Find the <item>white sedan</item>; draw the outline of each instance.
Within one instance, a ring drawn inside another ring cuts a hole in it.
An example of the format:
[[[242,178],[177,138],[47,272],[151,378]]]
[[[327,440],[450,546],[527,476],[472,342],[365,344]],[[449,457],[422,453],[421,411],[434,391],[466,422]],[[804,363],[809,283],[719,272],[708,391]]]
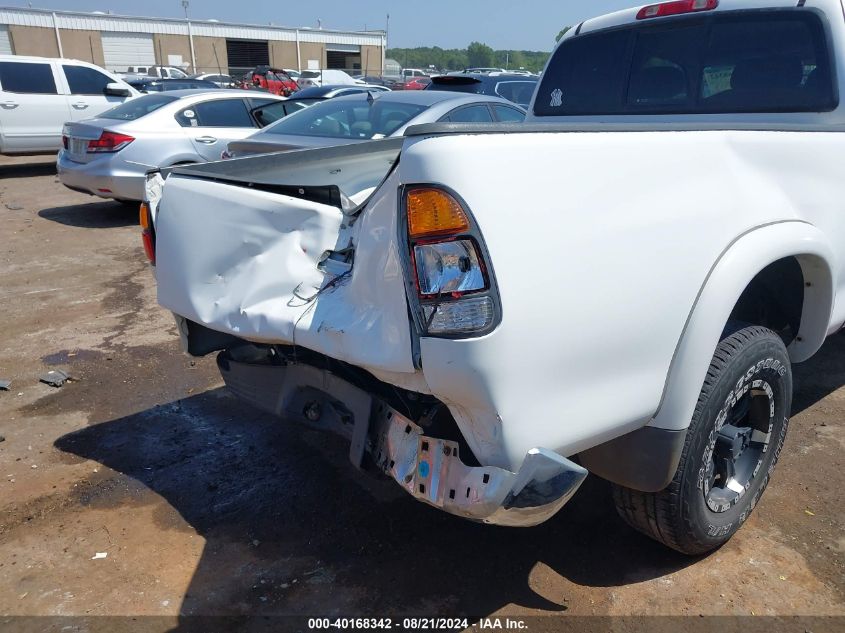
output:
[[[139,201],[143,199],[145,176],[148,169],[217,160],[228,143],[248,137],[262,126],[252,111],[283,99],[277,96],[263,93],[259,96],[239,91],[205,91],[187,90],[146,95],[112,108],[94,118],[65,124],[63,131],[63,147],[58,154],[57,169],[60,180],[68,188],[98,196],[123,201]]]

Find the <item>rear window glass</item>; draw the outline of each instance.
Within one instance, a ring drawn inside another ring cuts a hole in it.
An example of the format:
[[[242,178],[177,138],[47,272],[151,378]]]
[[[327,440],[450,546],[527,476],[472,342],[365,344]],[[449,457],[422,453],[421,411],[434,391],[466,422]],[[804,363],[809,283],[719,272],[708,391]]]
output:
[[[35,94],[57,94],[56,87],[51,66],[46,63],[0,62],[0,84],[4,91],[16,93]]]
[[[497,82],[494,89],[495,95],[499,96],[519,105],[527,106],[530,102],[537,84],[537,81],[519,81],[510,80]]]
[[[435,90],[456,92],[474,94],[483,94],[484,87],[481,81],[477,79],[464,77],[450,77],[435,78],[426,88],[428,90]]]
[[[98,118],[112,119],[126,121],[136,120],[154,111],[167,104],[177,100],[176,97],[168,96],[161,94],[150,94],[127,101],[98,115]]]
[[[240,97],[235,99],[224,99],[208,101],[188,106],[177,114],[176,119],[183,127],[255,127],[245,103]]]
[[[304,109],[265,129],[261,134],[294,135],[362,139],[382,138],[390,135],[424,110],[426,106],[388,102],[377,99],[370,105],[366,99],[329,100]]]
[[[816,14],[803,11],[756,11],[680,19],[575,37],[561,45],[545,73],[534,106],[535,114],[539,116],[606,114],[663,114],[827,111],[836,108],[829,55],[822,22]]]

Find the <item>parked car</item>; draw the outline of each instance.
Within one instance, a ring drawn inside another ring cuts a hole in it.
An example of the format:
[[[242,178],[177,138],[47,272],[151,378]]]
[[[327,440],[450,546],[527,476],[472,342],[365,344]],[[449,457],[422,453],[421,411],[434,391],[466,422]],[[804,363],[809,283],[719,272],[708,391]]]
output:
[[[433,80],[429,77],[416,77],[409,80],[400,86],[395,89],[404,90],[424,90]]]
[[[500,96],[523,107],[528,107],[539,79],[538,77],[504,73],[494,74],[470,74],[463,73],[433,77],[426,90],[435,90]]]
[[[526,112],[501,98],[473,95],[460,95],[432,92],[373,92],[331,99],[294,113],[254,134],[247,138],[229,143],[227,157],[313,147],[318,147],[360,142],[392,136],[401,136],[409,126],[435,122],[468,122],[491,123],[498,121],[522,121]]]
[[[198,79],[163,79],[149,78],[147,79],[131,79],[126,82],[142,93],[197,89],[202,90],[219,89],[220,87],[214,82]]]
[[[299,91],[293,96],[283,101],[275,102],[253,110],[253,115],[263,128],[278,120],[311,105],[340,96],[370,92],[384,92],[389,90],[381,86],[342,86],[324,86],[308,88]],[[226,149],[221,154],[222,160],[232,157]]]
[[[136,96],[139,92],[112,74],[94,65],[75,60],[20,56],[0,55],[0,149],[1,154],[13,154],[57,151],[61,146],[62,127],[65,121],[90,117]]]
[[[242,86],[246,88],[256,88],[267,91],[272,94],[287,96],[298,90],[298,86],[296,82],[282,70],[270,68],[269,66],[259,66],[244,75],[242,82]]]
[[[373,75],[367,75],[362,77],[363,84],[372,85],[379,85],[391,89],[393,89],[395,85],[403,83],[399,79]]]
[[[194,79],[208,81],[213,83],[222,88],[234,88],[239,87],[238,82],[232,77],[230,75],[217,73],[201,73],[190,76],[192,77],[189,78]]]
[[[120,74],[125,80],[146,78],[150,77],[162,79],[184,79],[188,78],[187,72],[175,66],[168,66],[154,65],[147,67],[130,66],[125,73]]]
[[[532,526],[553,516],[591,472],[612,482],[618,513],[633,527],[678,551],[695,555],[723,546],[758,506],[783,449],[792,403],[792,364],[807,360],[845,324],[845,182],[839,160],[845,148],[845,22],[840,1],[681,0],[627,10],[584,22],[564,36],[549,61],[524,124],[506,126],[420,126],[402,138],[166,170],[148,179],[147,241],[155,258],[159,302],[175,314],[186,350],[197,356],[220,350],[217,364],[230,390],[268,412],[346,435],[354,466],[374,465],[416,498],[460,517],[509,526]],[[291,115],[292,121],[340,100]]]
[[[428,77],[429,73],[421,69],[410,68],[406,68],[401,71],[401,78],[403,83],[415,78],[424,77]]]
[[[57,169],[60,181],[69,188],[101,197],[127,201],[140,201],[143,197],[145,173],[150,168],[216,160],[228,142],[248,136],[260,126],[250,111],[283,99],[274,95],[250,97],[243,92],[217,90],[202,92],[194,90],[165,92],[146,95],[102,113],[98,117],[65,124],[63,135],[63,148],[58,154]]]
[[[481,74],[506,73],[507,71],[501,68],[487,67],[471,67],[465,69],[461,72],[465,74]]]
[[[300,99],[327,99],[354,94],[362,94],[368,92],[378,93],[383,92],[390,92],[385,86],[364,84],[348,85],[340,85],[326,85],[304,88],[296,93],[295,98]]]
[[[325,84],[340,85],[352,85],[361,82],[357,82],[349,75],[341,70],[325,69],[327,70],[310,70],[302,71],[297,83],[300,88],[308,88]]]

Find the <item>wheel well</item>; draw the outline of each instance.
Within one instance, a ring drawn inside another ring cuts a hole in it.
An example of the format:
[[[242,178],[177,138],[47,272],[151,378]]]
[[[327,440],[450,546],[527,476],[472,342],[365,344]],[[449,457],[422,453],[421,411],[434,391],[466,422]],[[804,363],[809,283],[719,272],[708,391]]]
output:
[[[805,296],[805,279],[801,264],[797,257],[786,257],[770,264],[756,275],[744,290],[730,315],[730,320],[764,326],[776,332],[783,340],[785,345],[789,345],[798,335],[800,328]]]

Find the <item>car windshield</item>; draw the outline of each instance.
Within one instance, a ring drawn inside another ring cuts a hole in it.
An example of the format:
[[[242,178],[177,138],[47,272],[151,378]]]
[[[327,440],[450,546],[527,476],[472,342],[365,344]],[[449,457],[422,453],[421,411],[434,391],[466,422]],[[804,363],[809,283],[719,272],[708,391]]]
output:
[[[315,71],[303,71],[300,76],[300,77],[305,78],[315,78],[320,77],[321,72]]]
[[[331,100],[316,104],[292,115],[267,128],[259,134],[290,135],[363,139],[383,138],[390,135],[427,108],[427,106],[378,100],[353,99],[351,100]]]
[[[177,100],[177,97],[160,94],[150,94],[133,99],[106,111],[100,114],[98,118],[114,119],[124,121],[132,121],[140,118],[158,109],[167,104]]]

